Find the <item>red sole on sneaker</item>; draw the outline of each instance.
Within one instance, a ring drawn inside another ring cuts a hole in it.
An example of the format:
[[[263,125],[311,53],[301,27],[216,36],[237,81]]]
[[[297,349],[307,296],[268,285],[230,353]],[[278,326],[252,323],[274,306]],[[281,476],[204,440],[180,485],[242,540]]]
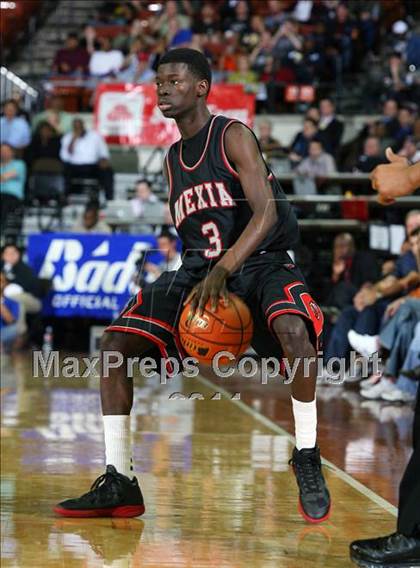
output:
[[[77,510],[65,509],[58,506],[54,507],[54,512],[61,516],[67,517],[80,518],[116,517],[129,518],[143,515],[145,511],[145,505],[128,506],[123,506],[111,508],[94,509],[86,510]]]
[[[298,510],[299,512],[307,522],[314,524],[318,524],[323,522],[327,520],[330,516],[331,510],[331,505],[326,515],[318,519],[313,518],[307,515],[304,510],[300,499],[299,498],[298,506]]]

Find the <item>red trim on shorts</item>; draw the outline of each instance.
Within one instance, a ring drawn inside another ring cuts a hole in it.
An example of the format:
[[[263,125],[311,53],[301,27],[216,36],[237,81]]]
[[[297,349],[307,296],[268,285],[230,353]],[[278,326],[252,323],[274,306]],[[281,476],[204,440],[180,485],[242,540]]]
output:
[[[179,161],[181,166],[185,171],[190,172],[196,169],[202,162],[206,154],[208,147],[212,130],[213,128],[216,117],[216,115],[212,118],[208,132],[205,146],[201,156],[197,162],[192,166],[188,166],[183,162],[182,157],[182,138],[179,145]]]
[[[171,326],[167,323],[161,320],[133,313],[143,302],[142,289],[140,289],[136,297],[136,302],[130,309],[119,316],[124,319],[128,319],[132,318],[153,323],[158,326],[161,327],[169,332],[174,335],[177,333],[176,329]]]
[[[119,332],[130,333],[142,336],[148,339],[158,347],[161,354],[162,358],[167,359],[169,358],[166,348],[166,343],[162,340],[153,334],[144,330],[139,330],[139,329],[126,326],[110,325],[112,326],[107,327],[105,331],[114,331]],[[169,361],[166,361],[166,367],[169,372],[172,373],[174,369]]]
[[[269,329],[273,333],[272,327],[274,319],[283,314],[290,313],[300,315],[311,321],[317,340],[316,349],[319,350],[319,339],[322,332],[324,320],[322,311],[307,291],[302,292],[299,296],[306,310],[306,313],[300,310],[289,307],[281,308],[276,310],[267,316],[268,311],[274,306],[288,303],[296,305],[296,303],[290,292],[291,288],[298,285],[305,285],[300,281],[296,281],[287,285],[284,289],[287,299],[273,302],[267,309],[265,312]],[[311,301],[313,303],[317,310],[319,310],[319,319],[315,316],[315,311],[310,305]]]
[[[304,283],[300,281],[295,281],[291,283],[290,283],[283,289],[285,294],[286,294],[286,300],[277,300],[270,304],[266,310],[265,313],[266,317],[268,312],[273,306],[286,303],[291,303],[295,304],[296,303],[293,297],[290,292],[291,288],[292,288],[297,285],[301,285],[304,286]]]
[[[148,317],[137,314],[131,313],[131,309],[130,312],[128,312],[121,317],[124,319],[137,319],[141,321],[150,322],[164,329],[173,335],[177,333],[175,329],[171,326],[165,322],[162,321],[155,318]]]

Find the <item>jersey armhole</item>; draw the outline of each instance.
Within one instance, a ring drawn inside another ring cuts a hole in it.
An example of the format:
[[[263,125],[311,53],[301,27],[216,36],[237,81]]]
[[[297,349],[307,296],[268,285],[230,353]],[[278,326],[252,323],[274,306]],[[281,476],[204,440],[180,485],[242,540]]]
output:
[[[273,174],[267,165],[265,161],[257,138],[254,132],[246,125],[236,119],[232,119],[225,125],[222,131],[221,138],[221,153],[223,161],[225,166],[228,170],[235,178],[239,179],[239,175],[229,160],[226,153],[224,140],[226,131],[232,124],[237,123],[246,126],[250,131],[254,137],[256,141],[266,168],[267,172],[267,178],[270,182],[273,178]]]

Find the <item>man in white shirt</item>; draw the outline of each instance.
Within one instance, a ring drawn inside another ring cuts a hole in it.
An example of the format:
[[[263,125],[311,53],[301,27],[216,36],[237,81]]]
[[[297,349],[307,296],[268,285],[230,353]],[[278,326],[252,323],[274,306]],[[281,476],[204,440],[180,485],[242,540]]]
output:
[[[86,130],[82,119],[74,119],[72,125],[72,131],[63,136],[61,143],[60,158],[65,163],[65,167],[67,183],[67,193],[74,193],[75,189],[73,180],[83,178],[96,178],[100,186],[104,189],[105,193],[106,199],[112,199],[114,191],[113,184],[113,172],[109,160],[109,150],[103,138],[96,132],[92,130]]]
[[[90,59],[89,68],[90,75],[94,77],[105,77],[116,74],[122,67],[124,62],[124,57],[121,51],[112,49],[111,41],[107,36],[99,38],[100,49],[93,52]]]

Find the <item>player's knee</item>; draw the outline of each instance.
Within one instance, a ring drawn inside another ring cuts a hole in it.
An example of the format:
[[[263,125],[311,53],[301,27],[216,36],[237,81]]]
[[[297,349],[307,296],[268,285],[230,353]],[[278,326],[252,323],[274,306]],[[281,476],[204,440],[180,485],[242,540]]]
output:
[[[306,352],[311,346],[308,331],[305,322],[300,316],[286,314],[276,318],[273,324],[273,329],[286,355]]]

